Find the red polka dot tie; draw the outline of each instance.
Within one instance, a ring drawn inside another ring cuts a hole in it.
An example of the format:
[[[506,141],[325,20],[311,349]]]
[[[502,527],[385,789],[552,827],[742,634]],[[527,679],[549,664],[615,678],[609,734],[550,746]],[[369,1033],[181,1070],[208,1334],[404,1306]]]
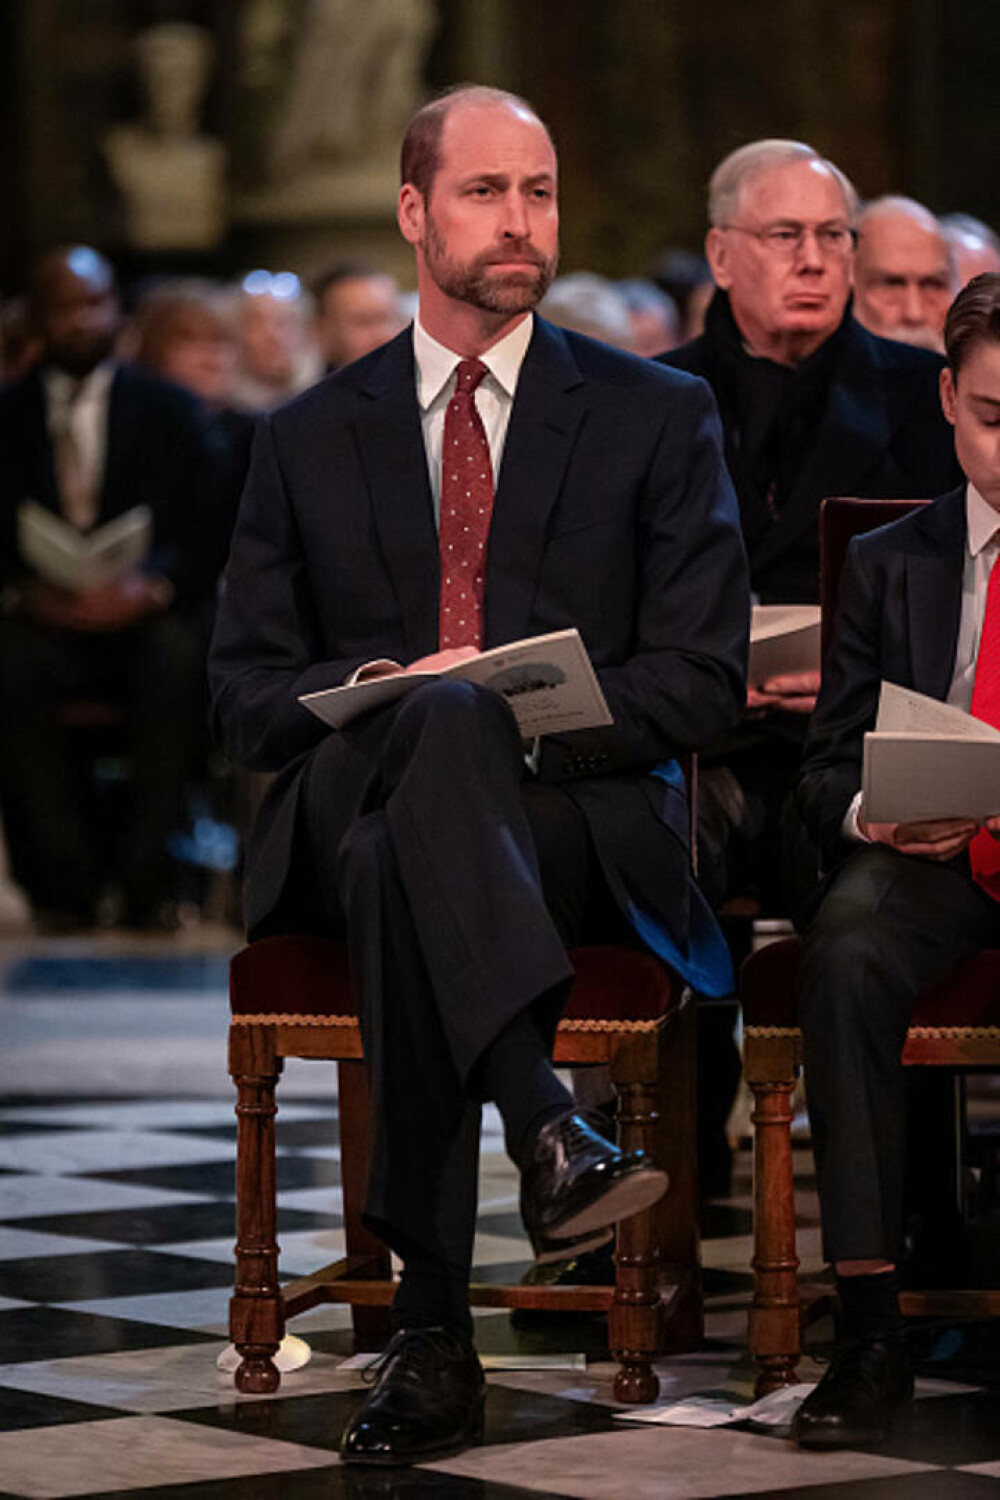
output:
[[[976,665],[971,712],[974,716],[1000,728],[1000,569],[995,562],[991,570]],[[969,846],[969,857],[973,878],[994,900],[1000,900],[1000,842],[984,829],[976,833]]]
[[[445,412],[439,532],[441,567],[439,638],[440,649],[470,645],[479,648],[482,643],[483,607],[486,547],[494,496],[491,458],[485,430],[475,403],[474,391],[488,371],[478,359],[464,359],[457,365],[456,388]]]

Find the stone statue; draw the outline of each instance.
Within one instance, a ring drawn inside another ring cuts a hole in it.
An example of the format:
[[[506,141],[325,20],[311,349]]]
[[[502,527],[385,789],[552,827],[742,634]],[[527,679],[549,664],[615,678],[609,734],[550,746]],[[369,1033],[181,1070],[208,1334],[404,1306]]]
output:
[[[211,250],[225,235],[225,149],[219,140],[199,134],[199,118],[214,59],[214,43],[208,30],[186,22],[169,22],[151,26],[139,34],[134,48],[146,99],[146,115],[139,121],[115,126],[105,137],[103,145],[111,176],[124,198],[127,241],[138,250]]]
[[[309,0],[292,61],[287,105],[277,128],[270,157],[270,175],[276,180],[310,165],[380,157],[396,148],[401,128],[419,102],[423,61],[437,17],[429,0]]]

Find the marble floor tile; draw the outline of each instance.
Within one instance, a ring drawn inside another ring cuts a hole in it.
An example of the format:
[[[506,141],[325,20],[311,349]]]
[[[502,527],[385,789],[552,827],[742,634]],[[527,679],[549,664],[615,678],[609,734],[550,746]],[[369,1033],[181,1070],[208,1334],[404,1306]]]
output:
[[[326,1228],[285,1232],[279,1227],[279,1274],[282,1280],[309,1274],[346,1253],[344,1234],[341,1230]],[[163,1245],[159,1247],[164,1254],[194,1256],[216,1261],[229,1267],[232,1276],[234,1269],[233,1235],[222,1239]]]
[[[6,1486],[29,1500],[56,1500],[108,1490],[121,1490],[155,1483],[178,1485],[201,1481],[329,1466],[332,1454],[315,1448],[253,1438],[157,1416],[136,1416],[101,1422],[73,1424],[48,1430],[42,1446],[24,1432],[0,1433],[0,1473]]]
[[[235,1157],[225,1146],[202,1138],[134,1130],[86,1130],[0,1138],[0,1165],[17,1171],[60,1175],[93,1173],[118,1169],[155,1166],[165,1163],[203,1162],[223,1159],[231,1163]]]
[[[208,1343],[215,1341],[212,1337],[193,1329],[180,1332],[175,1327],[157,1326],[148,1322],[130,1321],[105,1314],[92,1314],[54,1307],[27,1304],[0,1314],[0,1349],[5,1360],[12,1364],[139,1348],[143,1349],[186,1341]]]
[[[9,1221],[58,1213],[67,1214],[190,1203],[202,1200],[211,1195],[168,1190],[91,1178],[51,1177],[12,1174],[0,1176],[0,1221]]]
[[[173,1247],[176,1242],[189,1241],[196,1246],[203,1240],[218,1240],[224,1237],[228,1243],[230,1260],[235,1236],[235,1204],[233,1200],[176,1201],[172,1194],[172,1202],[146,1208],[111,1210],[86,1214],[42,1215],[17,1221],[18,1228],[56,1235],[103,1237],[126,1244]],[[309,1229],[335,1229],[341,1226],[340,1216],[319,1214],[284,1208],[279,1217],[279,1227],[290,1232]],[[204,1253],[196,1247],[192,1253]]]
[[[38,1257],[46,1257],[115,1250],[124,1248],[121,1242],[96,1238],[90,1239],[55,1233],[46,1233],[0,1225],[0,1261]]]
[[[811,1484],[915,1474],[930,1466],[849,1451],[807,1455],[782,1441],[728,1429],[659,1428],[629,1434],[625,1450],[620,1432],[540,1441],[521,1447],[508,1445],[471,1449],[454,1458],[426,1466],[432,1470],[479,1479],[498,1477],[507,1483],[544,1494],[569,1495],[578,1500],[621,1500],[623,1493],[623,1466],[627,1466],[628,1500],[708,1500],[732,1492],[744,1494]]]
[[[103,1408],[94,1403],[60,1398],[25,1390],[20,1390],[4,1385],[0,1378],[0,1432],[20,1430],[99,1420],[120,1416],[120,1412],[113,1408]]]
[[[277,1194],[279,1217],[282,1209],[295,1209],[323,1214],[343,1215],[343,1195],[339,1185],[325,1184],[319,1187],[283,1189],[279,1188]]]
[[[217,1369],[216,1358],[223,1346],[221,1338],[215,1342],[166,1346],[0,1367],[0,1386],[66,1401],[89,1402],[106,1409],[144,1413],[170,1412],[232,1402],[237,1398],[232,1374]],[[361,1387],[358,1372],[338,1372],[343,1358],[314,1349],[309,1363],[299,1370],[283,1374],[279,1394],[288,1398]],[[253,1403],[275,1399],[269,1396],[240,1396],[239,1401]]]
[[[168,1255],[138,1247],[127,1247],[110,1251],[5,1261],[0,1262],[0,1290],[6,1295],[57,1305],[79,1304],[114,1299],[119,1306],[131,1297],[148,1295],[153,1288],[167,1296],[205,1288],[230,1288],[231,1280],[228,1269],[213,1261]]]
[[[217,1285],[201,1289],[73,1301],[62,1304],[68,1311],[81,1314],[103,1315],[139,1324],[151,1324],[163,1328],[195,1330],[228,1326],[229,1302],[232,1290],[232,1277],[227,1274],[220,1277]],[[225,1271],[225,1267],[217,1266],[216,1270]]]

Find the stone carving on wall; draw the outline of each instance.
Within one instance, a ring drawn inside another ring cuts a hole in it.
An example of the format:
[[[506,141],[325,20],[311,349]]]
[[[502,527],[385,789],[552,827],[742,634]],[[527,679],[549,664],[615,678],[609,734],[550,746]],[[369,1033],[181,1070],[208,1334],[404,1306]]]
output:
[[[221,142],[200,132],[200,116],[214,61],[214,41],[207,29],[184,22],[166,22],[148,27],[136,37],[135,54],[147,108],[139,120],[114,126],[104,137],[103,147],[110,174],[124,201],[126,238],[132,247],[145,251],[207,250],[218,246],[225,233],[225,148]]]
[[[438,20],[433,0],[303,0],[294,30],[283,95],[264,154],[262,184],[242,197],[241,214],[256,220],[348,218],[390,211],[395,199],[399,139],[403,125],[422,99],[424,63]]]

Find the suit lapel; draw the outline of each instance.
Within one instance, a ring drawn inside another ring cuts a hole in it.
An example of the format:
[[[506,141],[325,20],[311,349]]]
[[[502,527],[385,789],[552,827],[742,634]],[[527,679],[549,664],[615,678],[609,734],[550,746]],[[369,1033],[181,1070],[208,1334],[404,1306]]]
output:
[[[433,651],[437,646],[440,563],[426,455],[416,396],[411,335],[409,329],[388,345],[361,387],[370,404],[354,422],[355,433],[369,489],[370,499],[385,560],[399,603],[407,649],[412,658]]]
[[[488,542],[485,599],[485,645],[490,646],[519,638],[528,632],[549,517],[557,500],[585,408],[586,385],[563,334],[536,316],[532,340],[521,369],[504,448]]]
[[[936,515],[926,514],[926,548],[908,554],[905,560],[906,594],[913,684],[917,691],[942,700],[946,696],[952,677],[961,611],[966,518],[965,491],[963,487],[951,494]]]
[[[130,461],[130,450],[140,425],[135,421],[139,405],[136,390],[126,369],[118,367],[115,371],[108,393],[104,466],[100,481],[98,521],[107,521],[136,503],[125,476],[136,471],[136,466]]]

